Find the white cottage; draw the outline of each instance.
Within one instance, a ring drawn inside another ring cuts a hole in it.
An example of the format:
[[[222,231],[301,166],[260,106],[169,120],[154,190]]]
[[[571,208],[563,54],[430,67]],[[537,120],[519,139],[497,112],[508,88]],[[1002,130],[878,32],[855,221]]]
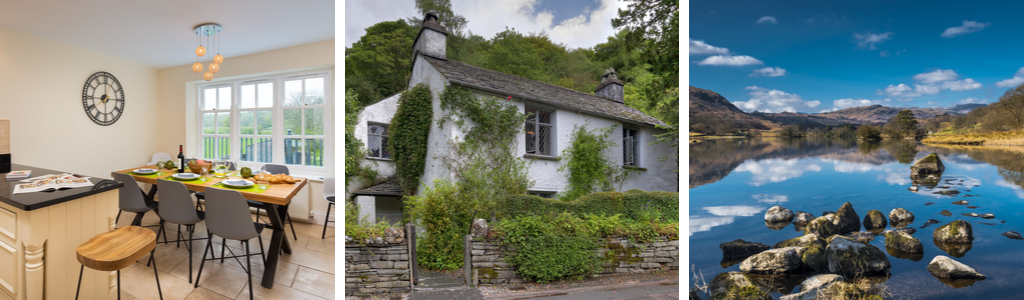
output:
[[[427,13],[414,45],[412,70],[408,87],[426,83],[434,95],[433,106],[435,121],[446,113],[440,108],[439,94],[449,85],[459,86],[482,96],[512,97],[512,101],[521,111],[539,116],[527,121],[525,128],[536,128],[537,135],[527,131],[519,134],[518,154],[529,161],[529,175],[535,185],[529,188],[529,193],[547,198],[568,189],[568,171],[557,171],[566,162],[555,159],[570,143],[573,129],[579,125],[586,125],[589,129],[615,126],[612,136],[618,146],[607,150],[603,153],[626,168],[635,168],[639,171],[620,186],[623,191],[633,189],[678,192],[678,159],[674,157],[679,150],[668,143],[653,143],[665,130],[655,127],[666,123],[624,104],[623,86],[612,69],[607,70],[593,95],[550,84],[473,66],[446,58],[446,29],[438,23],[436,14]],[[389,127],[397,110],[399,95],[394,95],[367,106],[359,115],[355,133],[368,149],[367,163],[376,169],[382,177],[394,178],[395,166],[386,149]],[[395,222],[401,219],[401,202],[402,190],[395,179],[365,188],[368,183],[354,182],[348,187],[349,198],[354,197],[360,209],[359,217],[370,217]],[[454,179],[454,175],[438,157],[450,157],[449,139],[465,135],[454,125],[439,126],[434,122],[428,139],[427,160],[419,192],[436,179]],[[665,162],[658,159],[664,157],[673,157]]]

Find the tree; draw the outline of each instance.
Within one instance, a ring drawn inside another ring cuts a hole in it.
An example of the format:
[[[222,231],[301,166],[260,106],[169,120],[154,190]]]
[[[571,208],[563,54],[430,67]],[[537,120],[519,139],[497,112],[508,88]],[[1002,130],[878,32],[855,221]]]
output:
[[[412,56],[411,51],[414,39],[418,33],[419,28],[411,26],[403,20],[380,22],[366,29],[366,34],[353,44],[351,48],[346,48],[345,67],[345,84],[347,89],[357,94],[357,98],[362,106],[376,101],[387,96],[393,95],[406,88],[411,71]]]
[[[1010,117],[1010,130],[1020,130],[1024,125],[1024,84],[1022,84],[1013,89],[1007,91],[1000,99],[996,105],[998,110]]]
[[[857,136],[861,139],[868,141],[874,141],[881,140],[881,131],[875,127],[867,124],[862,124],[857,130]]]
[[[416,0],[416,9],[420,12],[420,16],[424,16],[428,11],[434,11],[438,16],[438,22],[447,29],[450,35],[462,36],[462,31],[468,22],[463,16],[453,12],[451,8],[451,0]],[[410,19],[417,25],[422,23],[422,19],[418,17]]]
[[[893,134],[897,137],[918,137],[918,122],[911,110],[907,109],[899,112],[890,122],[894,130]]]

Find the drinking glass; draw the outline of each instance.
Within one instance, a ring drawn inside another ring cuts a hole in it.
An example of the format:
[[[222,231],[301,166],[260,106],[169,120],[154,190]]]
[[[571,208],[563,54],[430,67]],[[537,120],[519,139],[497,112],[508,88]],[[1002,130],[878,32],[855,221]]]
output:
[[[269,177],[265,176],[260,176],[256,177],[257,188],[262,189],[264,190],[269,189],[270,184],[269,179]]]

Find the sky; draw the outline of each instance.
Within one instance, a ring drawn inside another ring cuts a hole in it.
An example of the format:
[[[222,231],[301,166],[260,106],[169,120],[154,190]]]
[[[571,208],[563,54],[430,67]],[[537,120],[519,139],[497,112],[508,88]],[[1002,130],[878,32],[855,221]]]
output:
[[[513,28],[522,33],[547,33],[553,42],[564,44],[570,48],[590,47],[607,41],[607,37],[616,33],[609,21],[616,16],[618,8],[625,8],[625,3],[617,0],[575,0],[571,1],[547,0],[501,0],[497,1],[477,0],[451,0],[452,11],[467,18],[467,29],[473,33],[489,39],[506,28]],[[383,21],[392,21],[414,17],[420,17],[413,0],[381,0],[379,1],[345,1],[345,44],[348,48],[363,35],[366,28]]]
[[[689,85],[717,92],[744,111],[818,113],[853,107],[878,104],[895,107],[947,107],[967,103],[993,103],[1008,90],[1024,82],[1024,41],[1022,37],[1024,2],[897,1],[725,1],[695,0],[689,2]]]

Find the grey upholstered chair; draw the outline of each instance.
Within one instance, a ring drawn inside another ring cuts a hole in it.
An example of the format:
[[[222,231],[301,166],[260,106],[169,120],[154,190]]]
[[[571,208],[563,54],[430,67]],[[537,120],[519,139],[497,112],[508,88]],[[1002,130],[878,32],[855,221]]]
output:
[[[197,200],[196,203],[196,209],[202,210],[201,206],[205,201],[205,193],[203,192],[195,192],[194,195],[195,195]],[[234,171],[236,170],[236,166],[234,162],[229,160],[229,161],[225,162],[228,164],[228,170],[230,171]]]
[[[141,226],[141,220],[146,212],[157,209],[157,202],[146,198],[142,190],[138,185],[137,181],[130,175],[118,173],[113,173],[114,180],[122,182],[125,185],[119,189],[119,212],[115,220],[115,225],[119,220],[121,211],[125,211],[137,213],[131,224],[135,226]]]
[[[207,229],[211,232],[202,259],[199,271],[196,278],[195,287],[198,287],[200,277],[205,261],[217,259],[213,255],[212,241],[213,235],[228,239],[240,241],[245,249],[246,266],[242,266],[248,275],[249,295],[253,300],[252,268],[250,256],[258,254],[251,254],[249,250],[249,239],[258,238],[261,258],[264,251],[260,234],[264,228],[262,224],[253,222],[249,209],[243,196],[237,191],[215,188],[206,188],[207,197],[211,200],[207,203],[206,211],[209,217],[206,222]],[[233,258],[241,265],[237,255],[231,253]],[[206,258],[206,252],[210,252],[211,259]],[[221,261],[226,257],[222,253]]]
[[[324,178],[323,185],[323,195],[329,203],[328,209],[325,218],[325,222],[324,227],[322,233],[322,239],[326,238],[325,237],[326,230],[328,222],[334,222],[329,220],[330,218],[331,207],[335,204],[335,179],[332,175]]]
[[[192,196],[186,186],[180,182],[170,180],[160,179],[157,181],[159,200],[160,198],[158,213],[161,218],[161,226],[160,230],[164,233],[165,239],[164,243],[168,243],[166,236],[166,231],[162,225],[165,221],[179,225],[177,235],[176,243],[179,244],[183,241],[187,241],[186,247],[189,252],[189,283],[192,283],[192,248],[193,234],[196,224],[204,220],[205,213],[196,209],[192,201]],[[180,225],[185,225],[188,232],[188,238],[184,240]]]
[[[260,169],[266,171],[271,174],[283,174],[290,175],[288,167],[284,165],[270,164],[266,164]],[[257,208],[256,215],[259,220],[263,220],[260,217],[260,209],[266,209],[266,206],[262,202],[250,200],[247,200],[247,204],[251,207]],[[296,233],[289,214],[286,213],[285,215],[281,216],[282,222],[287,222],[291,229],[294,239],[297,240]],[[289,205],[285,205],[286,212],[290,204],[290,202]]]

